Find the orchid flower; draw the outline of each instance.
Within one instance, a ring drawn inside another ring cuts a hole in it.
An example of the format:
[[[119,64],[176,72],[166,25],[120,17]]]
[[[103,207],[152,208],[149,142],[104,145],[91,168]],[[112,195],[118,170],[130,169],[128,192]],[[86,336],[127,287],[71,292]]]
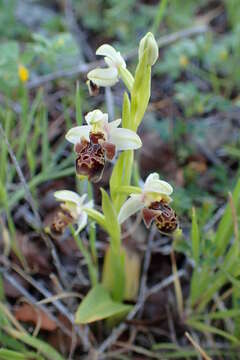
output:
[[[84,202],[87,196],[87,194],[80,196],[75,192],[67,190],[61,190],[55,192],[54,195],[57,200],[62,202],[61,207],[72,219],[73,220],[69,222],[72,223],[76,223],[78,226],[76,233],[77,235],[85,226],[86,228],[88,216],[84,209],[91,208],[93,207],[93,202],[92,200],[84,204]]]
[[[96,181],[100,180],[105,164],[105,158],[109,160],[113,159],[117,151],[138,149],[142,144],[141,140],[135,132],[131,130],[123,128],[118,128],[121,122],[121,118],[111,122],[108,122],[108,114],[97,109],[88,113],[85,117],[87,125],[79,126],[73,128],[68,131],[66,135],[66,139],[75,145],[75,150],[78,156],[76,163],[77,174],[79,175],[88,176],[89,180]]]
[[[116,51],[111,45],[107,44],[103,44],[96,50],[96,55],[104,56],[104,60],[108,66],[107,68],[97,68],[91,71],[86,75],[91,82],[99,87],[101,86],[106,87],[115,85],[118,81],[120,75],[127,86],[131,87],[133,82],[133,78],[129,71],[126,69],[126,65],[125,61],[119,52]]]
[[[177,228],[178,224],[175,212],[171,208],[169,204],[172,200],[170,196],[172,194],[173,190],[172,186],[168,183],[159,179],[159,175],[156,173],[151,173],[147,178],[145,182],[142,190],[140,194],[131,194],[130,197],[122,206],[119,213],[118,218],[119,223],[121,224],[129,217],[141,210],[142,215],[145,225],[149,228],[153,220],[161,233],[171,233]]]

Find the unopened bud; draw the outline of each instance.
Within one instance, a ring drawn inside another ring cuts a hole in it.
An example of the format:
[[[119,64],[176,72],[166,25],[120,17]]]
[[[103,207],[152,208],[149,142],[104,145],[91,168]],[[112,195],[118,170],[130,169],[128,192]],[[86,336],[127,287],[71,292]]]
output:
[[[141,59],[143,55],[145,50],[148,49],[148,63],[150,66],[154,65],[158,58],[158,46],[153,34],[150,32],[148,32],[141,40],[139,46],[139,52],[138,50],[139,56],[139,60]]]

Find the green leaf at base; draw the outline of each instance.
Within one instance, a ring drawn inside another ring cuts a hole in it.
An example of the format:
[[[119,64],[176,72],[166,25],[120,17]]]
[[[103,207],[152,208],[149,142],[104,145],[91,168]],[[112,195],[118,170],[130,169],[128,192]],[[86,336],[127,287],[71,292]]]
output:
[[[102,285],[98,284],[90,290],[90,291],[81,303],[78,308],[75,318],[75,322],[78,324],[85,324],[104,319],[108,318],[114,315],[122,315],[126,314],[131,310],[132,306],[116,302],[111,299],[110,295],[106,289]]]

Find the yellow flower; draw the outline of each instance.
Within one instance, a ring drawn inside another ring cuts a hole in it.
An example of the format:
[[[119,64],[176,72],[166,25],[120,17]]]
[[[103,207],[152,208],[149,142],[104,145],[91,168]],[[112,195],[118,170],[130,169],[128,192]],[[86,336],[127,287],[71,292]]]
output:
[[[189,64],[189,60],[188,59],[185,55],[181,55],[179,59],[179,62],[181,66],[185,68]]]
[[[29,73],[27,68],[24,66],[20,64],[18,67],[18,74],[20,81],[24,83],[28,81],[29,77]]]

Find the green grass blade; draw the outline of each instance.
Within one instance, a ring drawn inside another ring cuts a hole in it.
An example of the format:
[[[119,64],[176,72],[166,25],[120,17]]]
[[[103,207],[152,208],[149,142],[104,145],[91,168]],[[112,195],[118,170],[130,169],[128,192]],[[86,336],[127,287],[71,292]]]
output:
[[[41,354],[47,358],[45,359],[52,360],[64,360],[64,358],[51,346],[42,340],[38,339],[27,334],[22,333],[16,330],[8,328],[6,331],[15,338],[20,341],[32,347],[37,350]]]
[[[233,233],[233,225],[232,212],[230,204],[228,204],[226,208],[223,216],[218,226],[215,238],[216,248],[216,255],[217,257],[223,254],[230,240]],[[238,214],[240,210],[240,178],[237,183],[232,196],[234,205],[237,210]]]
[[[192,227],[191,231],[192,243],[192,248],[193,256],[195,263],[196,266],[198,266],[200,253],[200,240],[199,229],[197,221],[197,217],[195,209],[193,207],[192,212]]]
[[[76,108],[76,121],[78,126],[81,126],[83,123],[82,108],[81,101],[81,97],[80,90],[79,81],[77,81],[76,88],[76,94],[75,98]]]
[[[191,327],[195,328],[197,330],[205,333],[209,333],[218,335],[234,343],[239,344],[240,342],[240,340],[238,339],[234,336],[224,331],[213,326],[208,325],[204,323],[194,320],[189,319],[188,321],[187,319],[187,324]]]
[[[154,20],[152,27],[152,30],[151,30],[153,34],[156,34],[159,28],[160,24],[162,21],[165,14],[168,2],[168,0],[161,0],[159,3],[158,7]]]

